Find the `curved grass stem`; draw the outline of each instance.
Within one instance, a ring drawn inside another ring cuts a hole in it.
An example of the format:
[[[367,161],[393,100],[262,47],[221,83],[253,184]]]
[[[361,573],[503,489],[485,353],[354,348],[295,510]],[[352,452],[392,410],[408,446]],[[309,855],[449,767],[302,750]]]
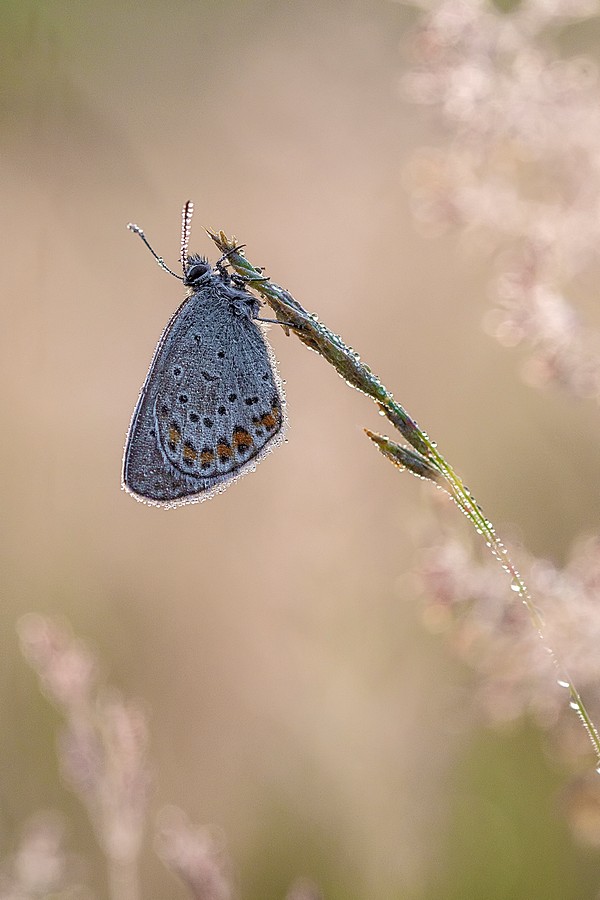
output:
[[[550,655],[556,668],[558,682],[568,690],[571,706],[578,715],[589,736],[600,769],[600,735],[588,712],[580,695],[568,673],[546,639],[544,622],[530,595],[526,585],[504,545],[497,536],[493,527],[463,482],[430,439],[354,351],[315,317],[307,312],[288,292],[268,279],[245,258],[234,238],[230,239],[221,231],[208,233],[237,274],[246,280],[274,310],[276,317],[306,345],[325,358],[351,386],[370,397],[413,448],[408,448],[367,430],[367,435],[390,461],[420,477],[431,480],[446,490],[486,543],[490,551],[510,577],[512,589],[523,603],[543,647]]]

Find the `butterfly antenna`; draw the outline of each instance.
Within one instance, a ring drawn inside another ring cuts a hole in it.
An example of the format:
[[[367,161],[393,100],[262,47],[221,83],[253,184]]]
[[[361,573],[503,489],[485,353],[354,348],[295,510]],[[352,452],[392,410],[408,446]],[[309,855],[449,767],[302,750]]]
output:
[[[138,235],[157,261],[161,268],[179,280],[185,280],[180,276],[178,275],[169,268],[162,257],[158,256],[148,241],[142,229],[137,225],[133,223],[129,223],[127,227],[129,230]]]
[[[182,264],[184,277],[186,273],[188,260],[188,247],[191,231],[191,223],[193,214],[194,206],[192,201],[188,200],[185,204],[182,211],[181,253],[180,258]]]

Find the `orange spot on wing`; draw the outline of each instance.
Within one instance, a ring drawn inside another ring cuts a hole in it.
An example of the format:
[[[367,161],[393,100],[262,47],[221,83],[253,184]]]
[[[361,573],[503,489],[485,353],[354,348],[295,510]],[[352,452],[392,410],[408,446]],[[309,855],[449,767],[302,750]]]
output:
[[[183,455],[184,460],[194,462],[198,455],[196,450],[191,444],[184,444]]]
[[[277,407],[273,407],[271,411],[260,418],[260,423],[266,428],[270,430],[274,428],[278,423],[280,419],[280,411]]]
[[[249,432],[241,428],[237,428],[233,434],[232,442],[234,447],[243,446],[248,448],[253,444],[253,439]]]
[[[217,446],[217,453],[220,458],[231,458],[233,455],[233,451],[229,444],[225,443],[219,443]]]
[[[181,439],[181,433],[176,426],[171,426],[169,430],[169,441],[174,444],[178,444]]]

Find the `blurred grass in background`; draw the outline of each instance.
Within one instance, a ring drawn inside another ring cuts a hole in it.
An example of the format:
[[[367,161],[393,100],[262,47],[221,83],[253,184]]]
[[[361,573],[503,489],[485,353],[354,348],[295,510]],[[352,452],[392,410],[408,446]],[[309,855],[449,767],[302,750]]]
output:
[[[470,702],[473,676],[455,661],[443,640],[424,631],[414,569],[436,514],[432,487],[395,475],[364,438],[361,427],[381,424],[371,408],[315,356],[274,328],[269,332],[286,386],[290,424],[288,443],[239,484],[209,504],[165,512],[138,505],[119,490],[120,460],[129,419],[156,341],[182,295],[125,229],[137,221],[168,263],[177,263],[181,202],[192,197],[197,208],[191,251],[213,253],[200,225],[232,231],[249,245],[249,256],[362,354],[457,467],[497,526],[510,523],[529,551],[563,563],[574,537],[598,523],[598,425],[595,405],[523,386],[514,363],[521,351],[505,351],[481,331],[493,261],[452,233],[430,241],[415,227],[406,190],[406,164],[421,145],[443,146],[444,134],[398,87],[411,61],[416,11],[390,2],[76,3],[4,2],[0,14],[4,327],[0,339],[0,385],[3,392],[0,699],[2,704],[0,846],[7,861],[27,820],[40,809],[60,809],[68,822],[65,846],[84,860],[77,874],[99,897],[107,896],[104,862],[84,813],[60,779],[55,749],[59,722],[18,651],[15,623],[30,610],[64,618],[91,646],[111,684],[147,705],[155,786],[150,813],[171,802],[184,808],[192,820],[221,828],[245,900],[283,897],[296,876],[317,881],[327,900],[471,898],[592,898],[600,888],[600,857],[571,841],[558,799],[564,773],[543,754],[540,735],[531,727],[479,732]],[[142,857],[142,897],[187,896],[153,854],[149,836]],[[572,28],[564,39],[569,52],[598,54],[600,30],[595,19]],[[596,279],[579,283],[582,302],[597,327]]]

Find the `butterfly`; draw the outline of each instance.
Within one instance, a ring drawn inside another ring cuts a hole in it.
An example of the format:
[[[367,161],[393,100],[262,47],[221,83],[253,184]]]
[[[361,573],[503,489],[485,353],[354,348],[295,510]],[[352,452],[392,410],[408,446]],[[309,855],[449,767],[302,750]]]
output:
[[[257,321],[260,303],[240,279],[232,279],[220,260],[214,268],[204,256],[187,254],[193,206],[189,200],[183,208],[181,249],[182,277],[171,271],[151,247],[140,227],[130,224],[128,228],[138,234],[164,269],[184,282],[189,294],[168,323],[159,341],[133,414],[124,450],[122,486],[138,500],[166,508],[208,499],[254,468],[264,455],[283,441],[285,400],[273,353]]]

